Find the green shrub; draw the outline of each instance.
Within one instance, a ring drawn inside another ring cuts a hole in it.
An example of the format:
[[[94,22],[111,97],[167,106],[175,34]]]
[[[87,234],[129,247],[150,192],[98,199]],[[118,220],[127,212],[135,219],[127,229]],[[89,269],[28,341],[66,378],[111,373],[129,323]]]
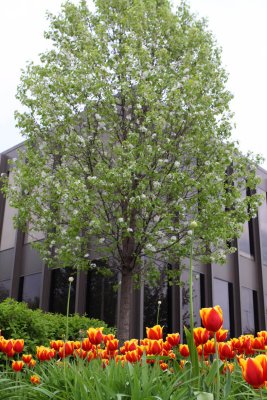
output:
[[[25,340],[25,351],[35,353],[35,349],[36,345],[49,345],[50,340],[63,339],[66,332],[66,315],[50,313],[45,312],[40,309],[33,310],[28,308],[27,304],[23,302],[18,302],[13,299],[9,298],[0,303],[0,327],[1,333],[6,339],[11,338],[17,339],[20,338]],[[69,339],[78,340],[81,336],[81,331],[83,331],[82,335],[86,337],[86,330],[90,327],[104,327],[104,333],[114,333],[114,328],[110,328],[102,321],[75,314],[69,317],[68,325]]]

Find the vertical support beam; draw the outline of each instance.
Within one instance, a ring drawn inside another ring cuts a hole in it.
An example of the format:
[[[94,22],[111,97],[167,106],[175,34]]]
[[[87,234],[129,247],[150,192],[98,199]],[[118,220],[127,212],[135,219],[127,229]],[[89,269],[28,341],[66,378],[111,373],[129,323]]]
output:
[[[241,335],[243,327],[242,326],[242,319],[241,315],[242,311],[241,304],[241,294],[240,273],[240,267],[238,251],[238,246],[237,239],[234,244],[234,245],[237,249],[237,251],[233,254],[234,262],[234,293],[233,297],[234,303],[234,335],[237,337]]]
[[[23,247],[24,239],[24,235],[21,231],[17,230],[16,234],[16,238],[14,252],[14,260],[12,273],[11,278],[11,283],[10,296],[15,299],[18,300],[19,292],[19,284],[21,269],[21,264]]]
[[[50,305],[50,300],[51,284],[52,270],[48,268],[45,264],[43,264],[42,279],[41,287],[40,302],[40,308],[41,308],[45,311],[49,311]]]
[[[259,326],[259,330],[266,330],[265,311],[264,313],[265,307],[264,284],[264,280],[262,267],[261,246],[260,240],[259,223],[258,217],[252,220],[253,237],[254,243],[255,261],[255,265],[257,269],[258,292],[257,301],[257,310],[253,310],[256,311],[258,315]],[[260,312],[261,309],[264,312]]]
[[[5,198],[3,193],[1,191],[0,193],[0,244],[1,242],[2,231],[3,225],[4,216],[5,204]],[[5,155],[1,154],[0,159],[0,175],[4,173],[7,173],[7,158]]]

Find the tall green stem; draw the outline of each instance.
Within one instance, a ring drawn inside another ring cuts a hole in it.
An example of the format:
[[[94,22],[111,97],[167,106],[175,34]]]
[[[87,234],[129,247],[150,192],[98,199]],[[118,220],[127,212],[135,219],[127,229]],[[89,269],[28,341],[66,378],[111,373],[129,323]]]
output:
[[[192,232],[191,242],[190,255],[189,274],[189,293],[190,311],[190,326],[191,334],[193,335],[194,324],[194,320],[193,311],[194,313],[193,306],[193,249],[194,233],[194,229]]]
[[[71,286],[71,285],[74,279],[75,278],[71,277],[70,276],[69,281],[68,293],[67,302],[66,319],[66,334],[65,341],[69,340],[68,339],[68,333],[69,323],[68,325],[69,315],[70,300]]]
[[[217,369],[216,374],[217,374],[216,391],[216,400],[219,400],[220,398],[220,382],[219,359],[218,349],[218,345],[216,337],[216,331],[214,334],[215,349],[216,353],[216,357]]]

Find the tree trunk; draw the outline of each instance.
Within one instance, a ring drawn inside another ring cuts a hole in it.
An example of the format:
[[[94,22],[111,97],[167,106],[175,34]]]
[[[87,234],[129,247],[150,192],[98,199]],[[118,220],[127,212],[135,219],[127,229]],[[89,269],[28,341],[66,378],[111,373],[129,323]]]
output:
[[[132,290],[133,285],[132,284],[132,272],[126,271],[122,273],[120,293],[120,303],[118,321],[118,329],[117,336],[120,342],[120,345],[123,345],[123,342],[130,339],[130,328],[131,312]]]

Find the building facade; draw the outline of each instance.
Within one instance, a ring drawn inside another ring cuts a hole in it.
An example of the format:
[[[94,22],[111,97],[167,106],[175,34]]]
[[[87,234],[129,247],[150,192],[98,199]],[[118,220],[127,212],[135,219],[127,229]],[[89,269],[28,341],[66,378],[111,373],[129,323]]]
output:
[[[237,336],[243,333],[254,333],[267,328],[267,172],[259,167],[257,172],[262,180],[256,191],[264,195],[265,200],[259,209],[257,217],[246,223],[241,236],[236,242],[237,252],[229,256],[225,265],[207,264],[194,265],[194,279],[193,288],[195,319],[196,324],[200,326],[199,308],[220,304],[224,313],[224,328],[229,329],[231,336]],[[8,297],[27,302],[31,308],[39,307],[47,311],[65,313],[68,287],[68,278],[73,272],[69,269],[48,269],[32,246],[29,237],[13,227],[12,219],[16,212],[8,203],[4,196],[0,193],[0,301]],[[165,326],[165,332],[183,331],[183,326],[189,324],[189,289],[187,284],[169,286],[162,270],[160,287],[152,288],[143,283],[133,294],[131,309],[132,318],[131,337],[142,337],[146,326],[152,326],[157,322],[158,301],[161,301],[159,313],[159,323]],[[110,325],[115,326],[120,305],[119,298],[120,293],[114,289],[118,282],[118,277],[106,278],[92,271],[78,273],[75,278],[71,294],[70,312],[85,313],[90,317],[102,319]],[[18,149],[24,144],[20,144],[0,154],[0,173],[7,173],[12,182],[12,173],[9,173],[8,160],[16,158]],[[188,282],[188,271],[184,269],[181,278],[182,282]]]

